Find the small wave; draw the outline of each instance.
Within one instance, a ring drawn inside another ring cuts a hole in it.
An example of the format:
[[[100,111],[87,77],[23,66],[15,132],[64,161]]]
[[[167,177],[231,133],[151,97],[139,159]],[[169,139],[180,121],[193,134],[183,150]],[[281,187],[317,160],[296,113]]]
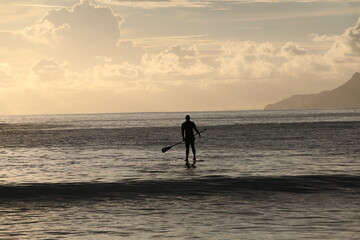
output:
[[[0,186],[0,198],[74,198],[78,199],[93,197],[120,197],[124,198],[140,196],[149,196],[172,195],[182,196],[193,195],[210,195],[237,194],[246,192],[257,191],[287,192],[292,193],[314,193],[330,191],[360,193],[360,176],[342,175],[305,175],[303,176],[289,176],[267,177],[262,176],[256,177],[238,177],[234,178],[221,176],[214,176],[195,179],[179,180],[147,180],[137,181],[131,180],[119,182],[111,182],[107,183],[101,182],[58,183],[37,183],[22,185],[4,185]]]

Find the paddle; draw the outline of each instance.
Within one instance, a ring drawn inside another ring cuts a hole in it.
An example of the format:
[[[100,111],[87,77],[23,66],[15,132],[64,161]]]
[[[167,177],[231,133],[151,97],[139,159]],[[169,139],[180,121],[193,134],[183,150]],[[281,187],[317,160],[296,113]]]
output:
[[[171,149],[173,147],[184,142],[186,140],[181,140],[183,141],[174,144],[170,146],[162,148],[162,152],[164,153]],[[205,131],[207,130],[205,129],[201,131],[199,132],[201,133]],[[199,134],[195,134],[194,136],[198,135]]]

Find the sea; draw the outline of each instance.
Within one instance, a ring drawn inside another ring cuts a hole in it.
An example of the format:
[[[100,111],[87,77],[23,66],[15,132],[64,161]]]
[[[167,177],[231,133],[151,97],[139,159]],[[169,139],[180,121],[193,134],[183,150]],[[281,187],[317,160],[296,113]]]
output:
[[[106,239],[272,239],[276,240],[301,239],[360,239],[360,109],[342,109],[338,110],[314,110],[187,112],[93,114],[13,116],[0,116],[0,239]],[[196,140],[197,159],[196,168],[186,168],[185,163],[185,147],[182,142],[164,153],[160,149],[181,142],[181,125],[188,113],[200,130],[206,130]]]

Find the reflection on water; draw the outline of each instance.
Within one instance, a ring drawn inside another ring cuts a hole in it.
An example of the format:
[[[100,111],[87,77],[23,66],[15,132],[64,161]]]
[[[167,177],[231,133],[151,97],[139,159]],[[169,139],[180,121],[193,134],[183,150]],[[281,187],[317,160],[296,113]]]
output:
[[[128,239],[191,239],[195,238],[212,239],[293,239],[295,235],[297,239],[357,239],[360,230],[358,215],[353,215],[358,209],[357,198],[344,198],[330,193],[318,194],[300,194],[257,192],[250,191],[241,195],[233,196],[194,196],[165,198],[161,197],[118,199],[78,200],[62,202],[55,199],[50,201],[19,201],[0,205],[2,220],[0,237],[12,237],[18,239],[52,239],[56,238],[77,239],[118,239],[122,237]]]
[[[207,112],[190,113],[200,130],[206,128],[202,138],[196,141],[199,160],[196,169],[184,168],[184,146],[179,145],[164,154],[160,149],[181,140],[180,126],[186,113],[155,113],[23,116],[0,116],[0,239],[216,239],[357,239],[360,234],[360,221],[358,210],[360,166],[359,162],[360,128],[360,109],[328,110]]]

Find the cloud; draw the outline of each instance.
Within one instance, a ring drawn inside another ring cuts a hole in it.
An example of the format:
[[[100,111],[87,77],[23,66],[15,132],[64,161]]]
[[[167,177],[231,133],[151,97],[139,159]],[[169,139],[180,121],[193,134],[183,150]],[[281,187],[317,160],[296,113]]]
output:
[[[336,43],[327,54],[319,56],[311,55],[307,49],[296,43],[289,42],[280,46],[267,42],[260,43],[251,41],[237,42],[228,42],[221,45],[220,49],[212,50],[211,55],[205,56],[196,45],[189,46],[189,42],[183,42],[188,46],[178,44],[170,46],[158,53],[145,53],[143,49],[134,46],[133,42],[121,38],[120,31],[124,19],[107,6],[99,6],[91,1],[82,1],[71,8],[62,8],[55,10],[49,10],[46,15],[33,25],[26,28],[22,31],[23,36],[30,41],[47,46],[46,53],[42,61],[36,63],[31,72],[44,81],[69,77],[70,72],[75,73],[90,72],[96,76],[92,79],[109,81],[120,84],[121,81],[138,82],[144,79],[151,81],[181,82],[187,79],[197,79],[203,81],[239,81],[250,80],[271,81],[278,77],[284,78],[298,76],[308,71],[325,70],[333,67],[333,58],[353,54],[359,50],[356,44],[358,40],[358,24],[354,27],[349,29],[342,35],[336,37]],[[140,4],[193,4],[197,1],[133,1]],[[325,36],[314,35],[314,39],[319,40]],[[122,1],[110,1],[114,4],[122,4]],[[64,62],[68,63],[65,70]],[[101,4],[105,1],[96,1]],[[203,4],[213,3],[209,1]],[[187,37],[189,41],[194,39]],[[207,37],[201,34],[202,38]],[[164,39],[169,41],[169,37]]]
[[[286,57],[290,57],[306,55],[308,53],[307,50],[299,46],[299,45],[292,42],[287,42],[280,50],[282,55]]]
[[[175,45],[170,47],[166,50],[158,54],[144,54],[141,61],[144,74],[147,75],[155,75],[168,77],[171,76],[195,76],[207,74],[212,71],[212,67],[207,65],[203,63],[199,55],[199,52],[196,46],[185,48],[179,45]]]
[[[3,63],[5,62],[1,63],[0,64],[0,84],[7,84],[12,81],[17,77],[16,69],[7,63]]]
[[[128,80],[129,79],[134,79],[139,76],[139,67],[135,65],[132,65],[127,62],[124,62],[120,64],[104,63],[106,64],[97,65],[93,68],[93,72],[95,77],[101,79],[109,79],[117,81],[123,81],[124,79]]]
[[[337,35],[313,35],[315,41],[324,41],[329,42],[332,44],[328,50],[324,54],[314,55],[308,54],[301,57],[303,58],[293,59],[287,63],[287,68],[291,65],[295,66],[299,69],[303,69],[303,72],[307,72],[307,75],[311,74],[318,77],[318,79],[332,79],[336,78],[341,79],[345,79],[352,75],[355,72],[360,72],[360,17],[355,25],[344,30],[343,34]]]
[[[120,35],[120,27],[124,20],[120,15],[113,12],[112,8],[105,6],[99,6],[88,0],[84,0],[70,8],[61,7],[63,8],[49,10],[46,15],[34,24],[24,29],[13,34],[20,35],[25,39],[33,43],[49,58],[59,59],[61,61],[69,61],[69,67],[75,69],[85,69],[90,68],[99,62],[98,56],[114,59],[116,61],[140,62],[141,56],[143,52],[142,49],[135,47],[131,41],[122,39]],[[42,43],[43,48],[39,47]]]
[[[0,86],[1,94],[11,94],[15,95],[19,92],[17,92],[17,88],[19,85],[21,76],[20,75],[18,69],[6,62],[0,62]]]
[[[34,42],[29,41],[29,39],[25,38],[21,31],[0,31],[0,44],[1,48],[12,49],[12,50],[19,49],[30,49],[35,47]]]
[[[104,4],[120,6],[132,7],[137,8],[153,9],[154,8],[193,8],[208,7],[212,5],[212,1],[205,1],[183,0],[134,0],[130,1],[114,0],[97,0],[97,2]]]
[[[265,29],[262,27],[248,27],[242,26],[244,27],[238,27],[238,29],[243,30],[261,30]]]
[[[298,55],[290,59],[282,64],[278,66],[278,74],[282,79],[292,83],[296,82],[301,83],[305,85],[315,85],[316,82],[322,82],[324,83],[338,75],[333,73],[334,65],[331,59],[327,59],[323,56],[311,55]]]
[[[228,42],[222,46],[222,52],[218,59],[219,65],[218,72],[221,78],[228,78],[249,79],[253,78],[258,79],[269,77],[275,69],[275,67],[271,60],[274,55],[275,50],[273,44],[268,42],[262,43],[258,43],[250,41],[246,41],[244,42]]]
[[[229,42],[223,45],[222,49],[225,54],[230,55],[239,55],[239,54],[243,56],[255,56],[253,55],[259,56],[263,56],[272,55],[274,52],[274,45],[269,42],[262,43],[258,43],[251,41],[246,41],[242,42],[237,42],[233,43]]]
[[[345,30],[343,34],[333,38],[335,38],[335,40],[334,44],[328,54],[333,56],[339,59],[341,58],[344,60],[349,58],[350,57],[360,57],[360,18],[359,18],[355,26],[349,28]]]
[[[144,54],[144,50],[140,47],[135,46],[133,42],[133,41],[121,39],[117,42],[117,46],[112,56],[115,60],[129,62],[135,64],[139,64],[141,60],[142,55]]]
[[[68,24],[64,24],[60,26],[56,27],[53,24],[53,23],[45,19],[41,21],[36,23],[35,24],[25,28],[24,30],[20,31],[20,32],[24,37],[26,39],[30,41],[32,41],[36,43],[53,44],[58,44],[62,40],[61,36],[66,32],[70,32],[71,28]]]
[[[204,1],[192,0],[123,0],[97,0],[98,3],[109,5],[122,6],[128,7],[149,9],[160,8],[198,8],[211,7],[215,10],[226,10],[230,9],[223,6],[229,5],[230,6],[236,4],[242,4],[265,3],[272,3],[277,4],[282,3],[297,2],[301,3],[322,2],[342,2],[347,3],[356,2],[356,0],[208,0]],[[223,7],[219,7],[220,4]]]
[[[324,35],[314,34],[309,35],[311,36],[314,42],[331,42],[335,41],[338,36],[336,35]]]
[[[3,77],[4,76],[13,76],[14,70],[15,69],[8,64],[6,63],[0,63],[0,71]]]
[[[221,40],[211,40],[208,35],[177,35],[179,36],[173,35],[164,35],[166,36],[148,37],[144,37],[140,38],[132,39],[132,42],[137,46],[139,46],[145,49],[150,49],[158,51],[162,51],[164,48],[168,48],[169,46],[182,45],[187,46],[196,45],[200,45],[202,46],[207,45],[211,45],[212,47],[217,46],[220,41]]]
[[[24,93],[29,89],[35,94],[39,92],[45,96],[57,96],[70,106],[71,102],[63,96],[77,99],[83,94],[94,103],[111,95],[128,103],[129,99],[146,98],[150,109],[155,97],[158,103],[166,105],[164,98],[175,101],[186,110],[187,105],[183,104],[182,95],[187,94],[197,101],[202,101],[197,110],[214,106],[219,109],[230,106],[234,109],[247,105],[253,106],[267,103],[264,96],[273,101],[275,94],[284,94],[280,98],[303,90],[316,92],[325,88],[329,83],[346,79],[359,69],[360,44],[359,37],[360,25],[359,21],[352,27],[345,30],[343,34],[330,36],[312,34],[314,42],[327,42],[319,45],[330,47],[324,51],[313,51],[305,44],[294,42],[276,43],[248,41],[225,42],[220,39],[210,39],[214,35],[170,36],[141,38],[133,41],[124,38],[121,34],[124,19],[108,6],[97,6],[105,1],[82,1],[73,7],[51,10],[34,24],[20,31],[0,32],[0,45],[8,50],[8,56],[13,55],[16,49],[24,48],[22,52],[35,48],[30,57],[23,56],[17,66],[6,57],[6,63],[0,63],[0,79],[2,86],[18,80],[21,72]],[[182,4],[195,7],[195,1],[137,1],[138,5],[146,3],[177,5]],[[239,27],[248,30],[261,30],[261,28]],[[19,71],[18,67],[27,65],[29,69]],[[138,110],[144,110],[141,103],[137,103]],[[225,100],[219,102],[219,97]],[[145,48],[138,48],[139,44]],[[88,105],[84,99],[84,106]]]
[[[41,59],[35,63],[31,70],[31,71],[33,75],[32,76],[36,78],[36,80],[45,82],[66,80],[65,73],[65,67],[66,67],[68,63],[67,62],[61,63],[53,59]]]
[[[341,79],[356,71],[355,63],[351,68],[349,64],[340,64],[335,62],[335,59],[325,54],[312,54],[305,48],[296,43],[288,42],[281,45],[276,45],[269,43],[260,43],[247,41],[245,42],[237,42],[227,43],[222,46],[222,52],[217,59],[219,64],[216,70],[216,78],[221,80],[225,83],[247,82],[247,84],[256,84],[256,82],[265,82],[274,84],[274,86],[278,84],[287,89],[296,88],[300,91],[303,89],[318,91],[323,90],[323,85],[326,83],[330,84]]]
[[[71,9],[63,8],[56,10],[50,10],[45,17],[41,20],[42,22],[47,21],[51,22],[56,28],[60,27],[66,24],[72,29],[68,34],[63,34],[65,38],[64,41],[71,41],[72,45],[74,40],[79,43],[88,44],[98,47],[103,47],[100,45],[106,43],[114,46],[117,42],[120,36],[120,25],[123,21],[123,18],[119,15],[114,13],[110,7],[101,7],[93,5],[90,1],[82,1]]]
[[[314,91],[323,89],[323,84],[330,84],[349,77],[355,72],[360,72],[360,17],[355,25],[345,30],[343,34],[330,36],[313,34],[313,41],[325,41],[330,43],[329,48],[322,53],[317,52],[313,53],[300,44],[291,42],[288,42],[281,45],[268,43],[259,43],[250,41],[229,43],[224,44],[221,49],[221,53],[217,60],[220,64],[217,68],[218,77],[222,79],[232,78],[234,82],[246,79],[274,82],[281,82],[284,86],[296,83],[296,87],[300,88],[300,84],[314,90]]]

